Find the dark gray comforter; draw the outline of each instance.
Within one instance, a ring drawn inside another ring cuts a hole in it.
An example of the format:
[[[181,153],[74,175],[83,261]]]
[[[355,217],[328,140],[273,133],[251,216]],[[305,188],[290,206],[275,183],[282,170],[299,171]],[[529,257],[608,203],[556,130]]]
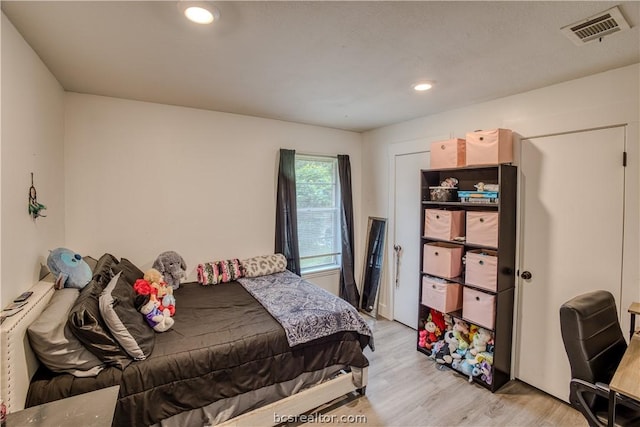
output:
[[[220,399],[233,396],[273,384],[293,379],[302,373],[314,371],[336,364],[358,367],[368,366],[368,362],[362,351],[371,337],[350,331],[337,333],[291,348],[280,324],[237,282],[231,283],[205,287],[194,283],[181,286],[175,293],[177,301],[174,327],[170,331],[157,335],[154,350],[147,360],[133,362],[123,370],[107,368],[94,378],[77,378],[67,374],[53,374],[44,368],[40,369],[32,381],[27,399],[27,407],[70,396],[114,385],[121,385],[114,424],[118,426],[150,425],[181,412],[204,406]]]

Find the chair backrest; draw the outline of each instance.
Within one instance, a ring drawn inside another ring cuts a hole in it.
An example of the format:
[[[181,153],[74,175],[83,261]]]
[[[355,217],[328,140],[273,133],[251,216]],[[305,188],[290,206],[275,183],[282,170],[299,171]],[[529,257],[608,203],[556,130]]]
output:
[[[572,378],[577,378],[593,384],[597,382],[609,383],[627,347],[619,322],[614,298],[612,294],[606,291],[600,290],[577,296],[563,304],[560,309],[560,321],[562,337],[571,368]]]

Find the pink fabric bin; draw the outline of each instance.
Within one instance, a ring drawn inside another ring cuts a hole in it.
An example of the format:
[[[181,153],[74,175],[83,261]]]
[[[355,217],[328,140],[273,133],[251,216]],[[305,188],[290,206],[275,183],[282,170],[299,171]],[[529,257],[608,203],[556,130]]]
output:
[[[466,211],[466,243],[497,248],[498,246],[498,240],[499,218],[498,212],[474,211]]]
[[[496,129],[492,130],[471,132],[466,134],[466,165],[470,166],[483,165],[493,165],[503,163],[509,163],[513,161],[513,140],[512,131],[507,129]]]
[[[425,237],[444,240],[452,240],[456,237],[464,236],[465,232],[465,211],[451,211],[435,209],[425,209]]]
[[[471,285],[492,291],[497,291],[497,251],[481,250],[466,251],[465,276],[465,283]]]
[[[462,308],[462,286],[456,283],[443,283],[431,277],[425,276],[422,280],[422,304],[435,309],[441,312],[446,313],[458,310]]]
[[[464,167],[466,163],[466,147],[465,140],[457,138],[448,140],[435,142],[431,143],[430,152],[430,167],[433,169]]]
[[[465,287],[463,288],[463,303],[462,314],[465,319],[479,325],[490,329],[494,329],[495,305],[495,296],[484,292]]]
[[[462,254],[463,248],[459,245],[438,242],[434,243],[428,243],[424,245],[423,260],[423,271],[431,275],[449,279],[460,276],[462,272]]]

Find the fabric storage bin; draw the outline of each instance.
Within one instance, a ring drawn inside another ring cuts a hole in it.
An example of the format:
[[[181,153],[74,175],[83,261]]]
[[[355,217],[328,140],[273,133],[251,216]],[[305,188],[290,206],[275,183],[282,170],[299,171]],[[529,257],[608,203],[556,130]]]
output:
[[[428,274],[444,278],[453,278],[461,275],[462,271],[462,246],[453,244],[436,242],[437,243],[428,243],[424,245],[423,260],[423,270]]]
[[[465,211],[453,211],[434,209],[425,209],[425,237],[444,240],[452,240],[457,237],[464,236],[465,230],[464,224],[465,218]]]
[[[482,250],[472,250],[466,252],[465,275],[465,283],[471,285],[492,291],[497,291],[497,262],[498,260],[496,251]]]
[[[466,242],[469,244],[473,244],[495,248],[498,248],[498,237],[499,219],[498,212],[474,211],[466,211]]]
[[[460,284],[447,282],[434,277],[424,276],[422,280],[422,304],[444,313],[455,311],[462,308],[462,287]]]
[[[435,142],[431,143],[430,150],[430,168],[434,169],[449,168],[453,168],[465,166],[466,162],[466,145],[464,139],[455,138],[448,140]]]
[[[494,129],[494,130],[470,132],[466,134],[466,166],[483,165],[493,165],[503,163],[509,163],[513,161],[513,140],[512,131],[507,129]],[[434,155],[432,150],[431,155]]]
[[[495,305],[495,296],[484,292],[465,287],[463,288],[463,303],[462,314],[465,319],[479,325],[490,329],[494,329]]]

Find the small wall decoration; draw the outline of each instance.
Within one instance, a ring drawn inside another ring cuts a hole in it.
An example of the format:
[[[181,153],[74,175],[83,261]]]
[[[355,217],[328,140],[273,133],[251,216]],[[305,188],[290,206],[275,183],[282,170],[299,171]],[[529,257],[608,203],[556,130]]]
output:
[[[31,174],[31,186],[29,190],[29,202],[28,211],[34,220],[40,217],[46,217],[46,215],[41,215],[41,211],[46,209],[46,206],[42,204],[37,202],[37,192],[33,184],[33,171]]]

